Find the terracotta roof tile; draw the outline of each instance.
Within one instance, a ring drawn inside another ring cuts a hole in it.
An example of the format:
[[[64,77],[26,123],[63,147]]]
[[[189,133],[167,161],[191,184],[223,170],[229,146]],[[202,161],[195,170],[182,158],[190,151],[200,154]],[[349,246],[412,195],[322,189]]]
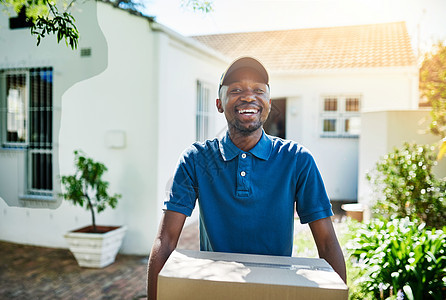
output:
[[[404,22],[337,27],[303,29],[272,31],[236,33],[193,36],[193,38],[232,59],[242,56],[249,55],[259,58],[270,70],[328,69],[337,68],[355,68],[412,66],[416,64],[408,33]]]

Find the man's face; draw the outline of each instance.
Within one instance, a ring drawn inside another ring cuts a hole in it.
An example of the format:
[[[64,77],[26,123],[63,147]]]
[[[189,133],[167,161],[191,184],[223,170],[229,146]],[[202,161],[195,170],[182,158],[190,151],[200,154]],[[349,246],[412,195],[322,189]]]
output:
[[[230,130],[235,130],[240,134],[248,135],[262,127],[268,116],[271,108],[271,103],[269,89],[268,85],[264,83],[262,77],[254,70],[247,68],[241,68],[233,73],[226,81],[225,86],[227,86],[226,95],[220,96],[224,99],[217,99],[217,107],[220,112],[224,112]]]

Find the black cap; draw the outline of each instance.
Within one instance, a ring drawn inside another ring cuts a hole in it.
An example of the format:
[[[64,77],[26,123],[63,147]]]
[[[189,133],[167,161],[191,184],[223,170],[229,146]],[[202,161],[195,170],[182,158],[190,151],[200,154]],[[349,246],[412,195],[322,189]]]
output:
[[[265,84],[269,85],[269,77],[267,72],[265,68],[261,62],[254,58],[250,57],[242,57],[237,59],[233,62],[230,65],[222,75],[220,81],[219,87],[219,91],[224,84],[227,78],[229,78],[232,73],[237,70],[245,67],[250,68],[258,72],[258,73],[263,79]]]

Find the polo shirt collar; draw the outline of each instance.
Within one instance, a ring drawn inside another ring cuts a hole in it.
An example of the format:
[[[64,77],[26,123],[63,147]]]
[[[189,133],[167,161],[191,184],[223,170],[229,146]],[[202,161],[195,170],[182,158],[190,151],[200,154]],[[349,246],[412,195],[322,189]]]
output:
[[[268,160],[269,157],[272,151],[273,143],[271,137],[269,137],[262,129],[262,136],[259,141],[249,152],[251,153],[258,158],[264,160]]]
[[[268,160],[271,153],[273,144],[271,139],[262,129],[262,135],[259,141],[252,149],[247,152],[249,152],[258,158],[264,160]],[[233,144],[229,136],[229,132],[227,131],[225,136],[220,140],[219,147],[220,152],[222,156],[225,161],[229,161],[235,158],[239,153],[244,152]]]

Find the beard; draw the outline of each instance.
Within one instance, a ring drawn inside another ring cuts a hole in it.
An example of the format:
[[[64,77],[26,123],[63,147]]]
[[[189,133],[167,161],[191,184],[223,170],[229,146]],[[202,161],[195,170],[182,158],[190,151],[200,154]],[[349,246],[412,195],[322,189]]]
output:
[[[230,122],[228,122],[228,127],[231,128],[235,129],[238,133],[244,136],[248,136],[259,129],[263,127],[264,121],[259,120],[253,123],[249,124],[248,125],[244,124],[238,120],[233,120]]]

